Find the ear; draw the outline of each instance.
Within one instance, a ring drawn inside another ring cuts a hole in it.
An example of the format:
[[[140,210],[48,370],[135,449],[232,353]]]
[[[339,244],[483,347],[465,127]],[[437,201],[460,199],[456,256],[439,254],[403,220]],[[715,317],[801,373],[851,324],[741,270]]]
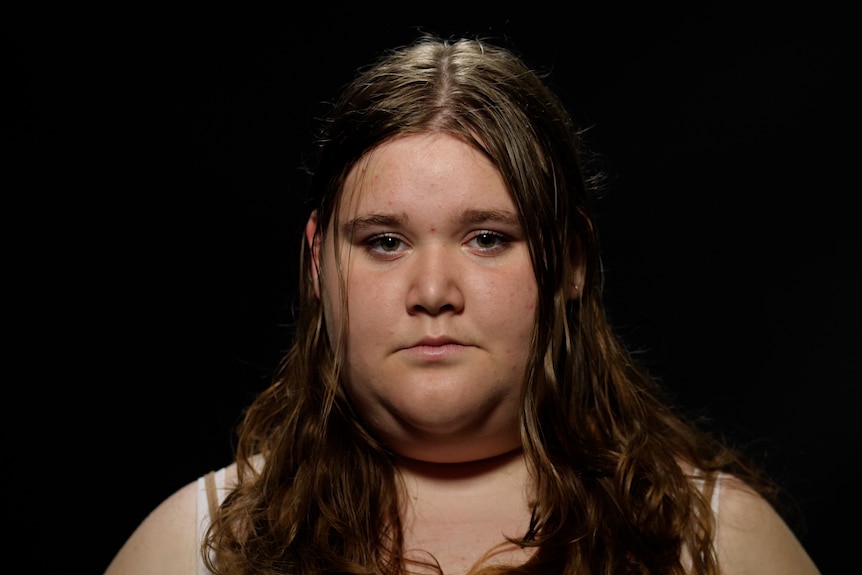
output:
[[[581,262],[576,262],[573,271],[571,282],[569,289],[569,300],[576,300],[580,299],[582,287],[583,288],[585,276],[584,267]]]
[[[582,246],[582,239],[579,237],[575,243],[576,245],[575,253],[571,254],[572,268],[568,298],[571,301],[580,299],[585,281],[585,258]]]
[[[319,279],[320,259],[319,255],[320,247],[320,239],[317,234],[317,226],[318,222],[316,209],[309,217],[305,227],[305,236],[308,244],[311,260],[311,270],[315,293],[318,299],[320,299],[320,288]]]
[[[572,247],[572,252],[569,257],[571,261],[571,271],[568,300],[572,301],[580,299],[583,293],[585,284],[588,254],[593,251],[595,245],[595,230],[592,219],[583,206],[577,208],[580,232],[576,234]]]

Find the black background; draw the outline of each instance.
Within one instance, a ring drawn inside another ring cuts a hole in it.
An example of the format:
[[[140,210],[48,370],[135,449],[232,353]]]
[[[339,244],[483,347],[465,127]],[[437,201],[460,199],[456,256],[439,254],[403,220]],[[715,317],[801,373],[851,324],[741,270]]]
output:
[[[12,134],[5,204],[9,400],[4,481],[12,548],[36,572],[101,572],[144,515],[177,487],[229,461],[232,426],[288,344],[301,227],[307,214],[297,200],[303,186],[302,163],[318,104],[381,50],[410,40],[417,28],[448,34],[483,33],[523,53],[537,67],[548,68],[568,104],[592,125],[588,138],[608,160],[616,180],[599,208],[609,312],[620,333],[686,406],[710,415],[716,429],[748,447],[796,498],[807,524],[799,535],[825,574],[855,558],[860,387],[858,181],[858,59],[853,17],[822,4],[771,9],[710,2],[687,8],[571,4],[563,11],[532,2],[528,7],[469,15],[466,6],[439,6],[425,14],[369,13],[367,8],[328,6],[267,13],[113,12],[31,14],[7,20],[6,133]]]

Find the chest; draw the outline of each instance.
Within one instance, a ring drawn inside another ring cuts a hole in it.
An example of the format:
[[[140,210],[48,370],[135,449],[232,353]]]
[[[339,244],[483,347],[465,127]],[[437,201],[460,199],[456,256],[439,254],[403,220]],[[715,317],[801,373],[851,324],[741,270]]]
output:
[[[531,556],[531,550],[506,541],[506,536],[518,538],[525,534],[530,520],[529,509],[520,505],[501,503],[493,508],[486,505],[473,509],[468,503],[449,509],[436,508],[430,512],[416,514],[411,519],[405,531],[405,548],[409,558],[423,561],[434,559],[439,563],[445,575],[463,575],[478,561],[484,559],[490,562],[517,565],[524,563]]]

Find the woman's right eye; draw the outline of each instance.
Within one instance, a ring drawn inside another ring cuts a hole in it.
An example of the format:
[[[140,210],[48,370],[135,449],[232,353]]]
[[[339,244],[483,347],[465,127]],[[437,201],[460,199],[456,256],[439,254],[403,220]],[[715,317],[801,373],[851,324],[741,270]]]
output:
[[[394,254],[399,252],[404,249],[404,242],[397,237],[389,234],[381,234],[367,239],[366,244],[370,250],[387,254]]]

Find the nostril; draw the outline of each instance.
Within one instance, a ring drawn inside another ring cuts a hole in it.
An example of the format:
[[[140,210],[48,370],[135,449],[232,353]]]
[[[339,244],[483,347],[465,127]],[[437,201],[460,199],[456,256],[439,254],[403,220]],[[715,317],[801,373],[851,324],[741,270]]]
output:
[[[415,313],[425,313],[433,315],[438,315],[444,313],[456,311],[456,306],[451,303],[445,303],[441,305],[418,304],[412,305],[412,311]]]

